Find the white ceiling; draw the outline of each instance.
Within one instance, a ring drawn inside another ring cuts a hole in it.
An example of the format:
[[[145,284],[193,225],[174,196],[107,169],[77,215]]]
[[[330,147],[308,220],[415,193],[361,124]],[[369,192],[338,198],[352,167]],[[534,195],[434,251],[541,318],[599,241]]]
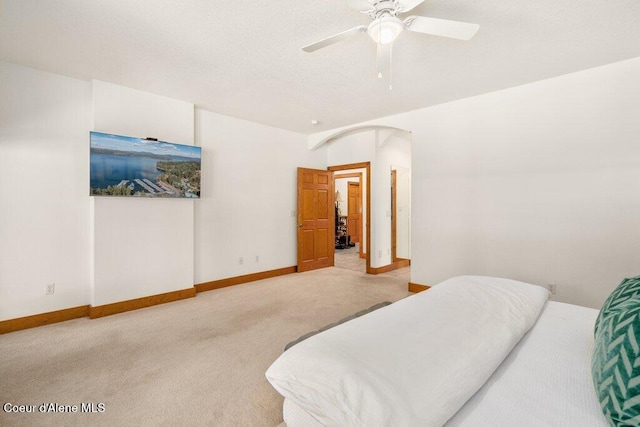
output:
[[[393,91],[376,77],[375,45],[366,35],[310,53],[302,52],[301,47],[346,29],[371,22],[369,18],[349,8],[345,0],[0,0],[0,59],[77,78],[102,80],[190,102],[203,109],[308,134],[527,83],[634,57],[640,56],[640,0],[428,0],[411,13],[480,24],[480,30],[471,41],[465,42],[404,31],[393,47]],[[311,119],[321,121],[318,126],[311,125]]]

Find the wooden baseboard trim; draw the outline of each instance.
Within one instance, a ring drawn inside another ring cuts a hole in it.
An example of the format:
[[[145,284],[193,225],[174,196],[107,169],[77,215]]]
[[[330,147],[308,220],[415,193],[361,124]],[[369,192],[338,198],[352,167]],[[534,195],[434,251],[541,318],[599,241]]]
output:
[[[278,269],[239,276],[218,280],[196,284],[195,286],[196,292],[203,292],[222,288],[269,278],[295,273],[297,270],[297,266],[292,266]]]
[[[408,259],[397,258],[395,262],[398,266],[398,268],[402,268],[407,267],[411,265],[411,261],[412,260]]]
[[[411,292],[416,293],[424,291],[429,289],[432,286],[427,285],[423,285],[410,282],[408,284],[408,291]]]
[[[196,293],[195,287],[146,297],[98,306],[91,306],[89,310],[89,317],[92,319],[124,312],[152,306],[180,300],[188,298],[195,297]]]
[[[380,267],[371,267],[368,273],[371,274],[380,274],[395,270],[401,268],[407,267],[411,265],[411,261],[407,259],[398,259],[398,260],[388,265]]]
[[[87,317],[92,319],[137,309],[194,297],[196,293],[195,287],[187,289],[156,295],[94,307],[89,305],[76,307],[9,320],[0,321],[0,334],[8,333],[30,328],[61,322],[78,318]]]
[[[51,324],[88,316],[90,306],[88,305],[87,305],[50,312],[2,321],[0,321],[0,334],[8,333],[30,328]]]

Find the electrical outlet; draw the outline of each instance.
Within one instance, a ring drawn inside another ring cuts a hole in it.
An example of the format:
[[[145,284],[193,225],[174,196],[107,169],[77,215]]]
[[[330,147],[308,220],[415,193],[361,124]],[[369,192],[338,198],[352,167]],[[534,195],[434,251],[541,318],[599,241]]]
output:
[[[260,261],[259,256],[260,255],[256,255],[255,258],[255,262],[258,263]]]
[[[555,295],[557,290],[557,284],[553,283],[549,284],[548,285],[548,289],[551,294]]]
[[[55,283],[49,283],[51,284],[47,284],[45,290],[45,295],[53,295],[55,291]]]
[[[379,250],[379,258],[382,258],[382,250]]]
[[[240,265],[243,265],[244,261],[243,257],[239,257],[239,258],[238,260]]]

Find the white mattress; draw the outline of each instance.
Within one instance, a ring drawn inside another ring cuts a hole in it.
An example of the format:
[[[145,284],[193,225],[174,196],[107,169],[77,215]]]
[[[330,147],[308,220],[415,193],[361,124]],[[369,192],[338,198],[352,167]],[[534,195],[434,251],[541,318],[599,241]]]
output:
[[[590,362],[593,340],[593,327],[598,311],[593,309],[550,301],[545,307],[537,322],[527,335],[522,339],[487,382],[460,410],[446,425],[450,427],[457,426],[515,426],[522,427],[561,426],[602,427],[609,426],[601,412],[591,381]],[[283,408],[284,419],[289,427],[315,427],[320,425],[314,418],[287,398]]]

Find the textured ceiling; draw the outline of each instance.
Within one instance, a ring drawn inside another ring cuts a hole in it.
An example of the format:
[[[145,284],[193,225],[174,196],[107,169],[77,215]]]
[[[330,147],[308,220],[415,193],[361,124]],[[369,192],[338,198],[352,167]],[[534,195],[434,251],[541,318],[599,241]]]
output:
[[[375,45],[365,36],[336,44],[311,54],[301,51],[301,47],[343,30],[369,23],[369,18],[347,7],[347,0],[231,0],[0,0],[0,59],[77,78],[102,80],[191,102],[203,109],[308,134],[484,93],[640,56],[640,0],[428,0],[411,13],[480,24],[480,30],[470,42],[459,41],[404,31],[395,43],[393,53],[393,91],[375,76]],[[318,126],[311,125],[311,119],[321,121]]]

